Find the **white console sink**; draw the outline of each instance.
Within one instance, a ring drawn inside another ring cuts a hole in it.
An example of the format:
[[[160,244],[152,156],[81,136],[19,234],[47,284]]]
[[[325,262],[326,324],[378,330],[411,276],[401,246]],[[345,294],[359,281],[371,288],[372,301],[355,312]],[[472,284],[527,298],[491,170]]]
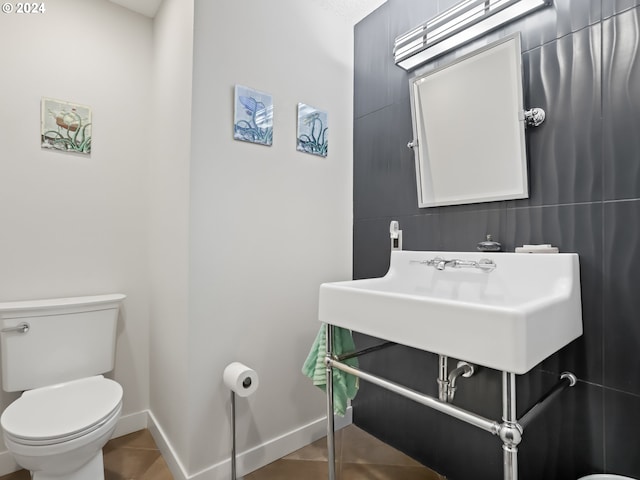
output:
[[[582,334],[582,322],[578,254],[537,254],[517,253],[392,251],[389,271],[384,277],[322,284],[320,288],[319,313],[320,321],[402,344],[507,372],[523,374]],[[456,259],[470,262],[491,261],[496,265],[493,270],[484,263],[481,268],[466,267],[458,268],[450,264],[439,270],[432,261],[436,256],[446,260]]]

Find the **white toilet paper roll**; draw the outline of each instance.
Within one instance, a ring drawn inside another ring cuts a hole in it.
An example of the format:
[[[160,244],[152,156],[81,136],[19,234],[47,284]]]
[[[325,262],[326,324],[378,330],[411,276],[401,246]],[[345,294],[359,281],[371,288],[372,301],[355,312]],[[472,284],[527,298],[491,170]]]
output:
[[[259,383],[258,375],[254,370],[239,362],[233,362],[226,367],[223,374],[223,378],[225,385],[239,396],[246,397],[252,394],[257,390]]]

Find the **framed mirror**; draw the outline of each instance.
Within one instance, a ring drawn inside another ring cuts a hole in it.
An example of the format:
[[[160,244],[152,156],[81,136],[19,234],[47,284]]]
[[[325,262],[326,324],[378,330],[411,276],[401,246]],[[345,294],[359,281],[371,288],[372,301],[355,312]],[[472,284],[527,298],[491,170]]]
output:
[[[408,145],[414,148],[419,208],[525,198],[528,194],[525,130],[520,33],[500,40],[458,59],[451,63],[410,80],[410,90],[414,141]]]

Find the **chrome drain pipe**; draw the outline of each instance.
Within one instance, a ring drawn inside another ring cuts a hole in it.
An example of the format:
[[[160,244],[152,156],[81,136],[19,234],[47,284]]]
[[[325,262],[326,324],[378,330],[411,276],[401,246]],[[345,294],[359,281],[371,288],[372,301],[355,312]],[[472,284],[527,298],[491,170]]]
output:
[[[443,402],[447,402],[448,398],[449,385],[448,374],[448,357],[443,355],[439,355],[439,372],[437,382],[438,384],[439,400]]]
[[[475,366],[464,361],[460,361],[455,369],[451,371],[448,377],[447,395],[446,397],[448,402],[453,402],[456,390],[457,390],[457,381],[460,376],[467,378],[472,377],[475,371]]]

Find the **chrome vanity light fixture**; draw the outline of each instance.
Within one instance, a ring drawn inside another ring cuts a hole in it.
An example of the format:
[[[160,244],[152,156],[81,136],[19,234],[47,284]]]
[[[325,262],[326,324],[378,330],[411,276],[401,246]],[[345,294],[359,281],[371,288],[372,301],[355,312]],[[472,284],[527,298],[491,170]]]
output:
[[[485,34],[535,10],[552,4],[553,0],[463,0],[446,11],[396,38],[393,51],[395,64],[405,70],[409,71],[453,49]]]

